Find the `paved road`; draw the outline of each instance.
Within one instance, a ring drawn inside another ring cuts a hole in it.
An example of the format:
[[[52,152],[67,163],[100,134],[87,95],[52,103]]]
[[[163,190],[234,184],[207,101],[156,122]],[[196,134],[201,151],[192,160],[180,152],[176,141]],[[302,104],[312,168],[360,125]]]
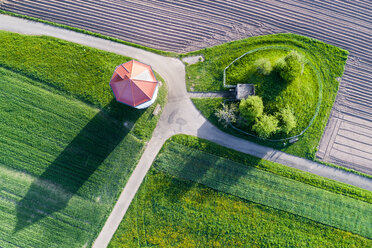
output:
[[[157,126],[136,168],[129,179],[113,210],[93,246],[101,248],[107,246],[131,202],[148,170],[165,140],[173,135],[182,133],[201,137],[233,149],[262,158],[306,171],[322,176],[370,190],[372,190],[372,180],[341,170],[326,166],[301,158],[297,157],[232,136],[221,131],[208,122],[193,105],[187,94],[185,83],[185,69],[183,63],[178,59],[160,56],[143,50],[75,32],[39,23],[0,14],[0,29],[20,33],[38,35],[47,35],[131,57],[151,65],[165,80],[169,89],[169,101],[165,107]]]
[[[183,52],[192,51],[238,39],[260,35],[283,32],[295,33],[315,38],[348,50],[350,54],[337,98],[317,154],[318,158],[372,175],[372,54],[371,50],[372,30],[372,1],[368,0],[263,0],[248,1],[244,0],[101,0],[0,0],[0,8],[6,10],[100,33],[146,46],[168,51]]]

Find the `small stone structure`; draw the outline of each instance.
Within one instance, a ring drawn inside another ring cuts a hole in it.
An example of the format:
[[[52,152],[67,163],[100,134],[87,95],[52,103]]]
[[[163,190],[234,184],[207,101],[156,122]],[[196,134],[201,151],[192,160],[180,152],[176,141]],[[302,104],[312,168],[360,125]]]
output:
[[[197,55],[195,56],[191,56],[182,58],[182,61],[188,63],[190,65],[195,64],[199,62],[203,62],[204,61],[204,57],[201,55]]]
[[[236,100],[240,100],[245,99],[249,96],[255,95],[255,89],[254,84],[237,84],[235,91],[236,95]]]

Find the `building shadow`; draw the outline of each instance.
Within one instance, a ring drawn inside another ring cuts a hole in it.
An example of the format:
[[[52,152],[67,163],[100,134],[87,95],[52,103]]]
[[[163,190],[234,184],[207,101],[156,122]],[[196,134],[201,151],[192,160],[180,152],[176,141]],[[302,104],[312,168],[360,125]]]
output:
[[[210,142],[218,141],[213,138],[219,133],[214,133],[210,125],[206,123],[198,129],[198,135],[207,140],[200,139],[200,143],[211,143],[208,145],[202,144],[196,145],[203,148],[201,150],[189,148],[183,150],[186,159],[182,161],[175,159],[173,166],[177,167],[176,173],[169,173],[173,177],[172,182],[181,186],[174,189],[164,189],[168,192],[169,200],[172,202],[178,201],[191,190],[200,184],[212,189],[234,195],[239,196],[241,188],[241,184],[240,179],[248,176],[254,165],[260,162],[261,158],[256,157],[233,151],[226,147]],[[208,191],[202,189],[200,197],[196,200],[201,201],[207,197]]]
[[[17,203],[16,210],[17,222],[13,232],[17,232],[66,207],[69,201],[78,191],[129,132],[130,130],[124,127],[123,122],[128,121],[134,122],[143,114],[144,110],[139,110],[123,105],[113,100],[93,117],[75,137],[69,144],[38,178],[33,182],[25,196]]]

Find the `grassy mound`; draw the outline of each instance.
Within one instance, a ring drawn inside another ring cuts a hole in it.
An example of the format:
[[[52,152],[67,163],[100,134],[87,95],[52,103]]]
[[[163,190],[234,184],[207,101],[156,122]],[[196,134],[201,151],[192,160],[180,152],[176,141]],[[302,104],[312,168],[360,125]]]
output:
[[[255,85],[255,93],[262,98],[264,105],[264,113],[270,115],[274,115],[282,109],[288,108],[292,110],[296,118],[297,123],[296,128],[291,131],[287,136],[282,133],[278,133],[271,138],[283,138],[298,134],[308,126],[315,112],[319,96],[319,85],[316,74],[312,65],[304,62],[303,69],[303,73],[296,79],[289,83],[285,82],[278,73],[274,70],[265,75],[257,70],[257,61],[262,60],[270,61],[271,65],[275,65],[281,59],[288,55],[290,51],[278,48],[276,49],[269,49],[259,50],[252,53],[248,54],[235,62],[226,70],[226,84],[233,85],[245,83],[250,83]],[[244,128],[248,131],[253,131],[249,128]]]
[[[138,161],[144,146],[156,125],[159,116],[151,116],[157,102],[164,106],[166,99],[166,86],[161,87],[155,104],[146,110],[137,110],[116,102],[113,98],[108,83],[115,66],[130,59],[128,58],[47,37],[36,37],[0,32],[1,39],[5,42],[1,45],[0,74],[0,142],[0,222],[5,224],[0,225],[0,247],[77,247],[90,246],[101,229],[117,198]]]
[[[299,215],[290,213],[301,205],[316,214],[334,218],[340,211],[347,212],[346,216],[338,216],[339,220],[352,228],[356,227],[343,219],[349,215],[347,205],[342,204],[331,206],[334,202],[323,199],[324,203],[329,204],[329,208],[323,206],[318,208],[310,198],[313,196],[322,198],[327,193],[345,202],[354,201],[368,207],[363,210],[370,211],[370,204],[304,184],[298,188],[299,182],[286,179],[285,186],[293,183],[297,185],[289,191],[279,183],[269,184],[270,173],[263,177],[259,176],[262,171],[244,166],[234,166],[234,162],[225,160],[221,157],[180,145],[178,142],[193,144],[203,150],[211,151],[216,149],[209,144],[192,137],[182,136],[176,136],[163,147],[156,160],[154,166],[148,174],[112,240],[109,247],[151,246],[156,245],[164,247],[172,246],[189,247],[245,247],[253,244],[259,247],[264,246],[298,247],[302,246],[319,247],[360,246],[371,246],[371,240],[355,234],[322,224]],[[267,203],[275,200],[274,196],[267,197],[268,192],[281,191],[279,199],[280,204],[288,205],[284,211],[253,202],[266,198]],[[295,191],[299,192],[303,189],[307,192],[298,194],[301,200],[289,197]],[[236,197],[238,191],[253,195],[251,201],[246,199],[242,194]],[[241,188],[243,180],[250,183]],[[357,207],[350,211],[359,214]],[[356,223],[361,219],[352,219],[351,222]],[[366,214],[361,220],[368,221]],[[368,227],[359,226],[367,232]],[[281,177],[274,176],[275,180],[281,180]],[[173,173],[181,169],[182,173]],[[183,178],[190,176],[190,181]],[[198,172],[193,170],[198,167]],[[263,161],[256,162],[257,165]],[[234,174],[234,178],[229,177]]]
[[[260,50],[250,56],[246,56],[231,69],[231,73],[227,77],[228,83],[236,82],[237,83],[250,81],[256,84],[257,94],[262,96],[266,107],[269,112],[290,105],[298,119],[297,127],[293,132],[299,131],[308,125],[310,120],[314,113],[318,97],[319,90],[314,71],[318,72],[319,79],[322,84],[322,102],[317,117],[312,125],[297,143],[284,147],[282,143],[264,142],[230,129],[224,129],[222,125],[217,122],[213,112],[219,107],[218,101],[222,103],[222,99],[194,99],[193,101],[198,109],[212,122],[225,131],[243,138],[276,148],[295,155],[313,159],[320,139],[326,124],[337,93],[339,83],[336,79],[342,76],[348,52],[314,39],[292,34],[279,34],[257,37],[253,37],[205,49],[187,54],[187,56],[202,54],[206,61],[186,66],[186,78],[188,90],[209,91],[224,90],[223,85],[223,70],[235,59],[247,52],[256,49]],[[295,80],[289,87],[282,88],[276,73],[264,76],[254,73],[254,64],[257,59],[267,59],[273,62],[287,53],[290,50],[294,50],[303,55],[309,64],[305,65],[302,79]],[[211,109],[212,104],[215,108]]]

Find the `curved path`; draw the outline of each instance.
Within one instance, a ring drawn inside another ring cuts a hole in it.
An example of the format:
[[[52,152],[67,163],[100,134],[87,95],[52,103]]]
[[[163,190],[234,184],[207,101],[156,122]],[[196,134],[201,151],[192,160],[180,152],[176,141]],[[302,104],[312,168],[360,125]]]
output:
[[[173,135],[182,133],[196,136],[210,140],[224,146],[258,157],[316,174],[325,177],[366,189],[372,190],[372,180],[341,170],[323,165],[301,158],[297,157],[232,136],[221,131],[208,122],[193,105],[188,96],[185,85],[185,69],[183,63],[175,58],[165,57],[139,49],[106,40],[27,20],[4,15],[0,15],[0,30],[4,30],[26,34],[39,35],[47,35],[131,57],[151,65],[166,81],[169,89],[168,102],[165,107],[157,126],[137,166],[129,179],[114,208],[95,242],[93,247],[106,247],[114,234],[148,170],[165,140]]]

